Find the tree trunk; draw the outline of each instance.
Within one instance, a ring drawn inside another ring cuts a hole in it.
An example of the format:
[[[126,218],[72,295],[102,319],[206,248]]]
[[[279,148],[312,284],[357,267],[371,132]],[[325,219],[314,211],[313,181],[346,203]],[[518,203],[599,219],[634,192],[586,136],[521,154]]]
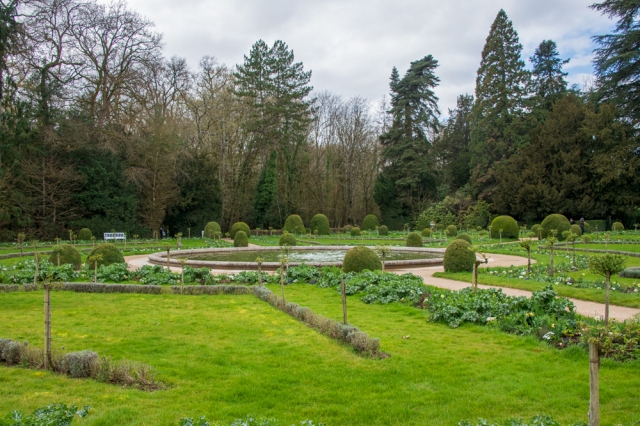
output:
[[[553,277],[554,275],[554,252],[553,247],[551,247],[550,254],[550,276]]]
[[[45,342],[44,355],[44,369],[47,370],[51,369],[51,328],[50,305],[50,289],[47,287],[45,287],[44,292],[44,338]]]
[[[590,395],[589,418],[588,426],[599,426],[600,424],[599,389],[599,375],[600,357],[598,344],[594,342],[589,342],[589,349],[590,371]]]
[[[528,272],[531,272],[531,250],[530,248],[527,250],[528,254]]]
[[[341,274],[341,290],[342,298],[343,318],[343,324],[347,325],[347,313],[346,292],[346,287],[343,276]]]
[[[477,293],[478,273],[478,268],[479,264],[477,260],[474,262],[473,271],[472,287],[474,293]]]
[[[281,307],[284,309],[286,304],[284,286],[284,264],[281,268],[280,281],[281,285],[282,301],[283,306]]]
[[[181,295],[185,294],[184,293],[184,266],[182,267],[181,276]]]
[[[258,280],[259,286],[262,286],[262,282],[261,269],[261,265],[259,262],[258,267]]]
[[[610,286],[610,273],[606,273],[605,292],[605,318],[604,316],[605,327],[609,326],[608,325],[609,317],[609,308]]]
[[[168,248],[167,253],[167,259],[166,263],[168,271],[170,272],[170,251]]]
[[[34,281],[34,285],[37,285],[38,272],[38,268],[39,264],[38,259],[37,246],[34,246],[35,254],[35,268]]]
[[[97,283],[97,259],[94,263],[94,283]]]

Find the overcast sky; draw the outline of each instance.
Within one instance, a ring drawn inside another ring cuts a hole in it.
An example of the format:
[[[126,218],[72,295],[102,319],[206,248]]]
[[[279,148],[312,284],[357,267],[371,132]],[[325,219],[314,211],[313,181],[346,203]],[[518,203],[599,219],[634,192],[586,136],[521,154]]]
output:
[[[311,83],[316,91],[326,90],[345,97],[360,96],[377,102],[388,90],[388,81],[393,65],[403,74],[411,62],[431,53],[439,62],[438,75],[442,81],[436,92],[440,99],[440,109],[446,116],[448,108],[454,107],[457,95],[474,92],[476,72],[481,58],[481,52],[492,23],[501,7],[506,11],[520,37],[524,59],[528,59],[543,39],[556,40],[562,58],[572,58],[565,70],[569,72],[569,82],[581,84],[592,72],[591,59],[594,46],[590,36],[608,32],[615,23],[587,8],[594,0],[359,0],[129,0],[130,7],[155,22],[157,30],[164,35],[166,57],[175,55],[185,57],[194,70],[202,56],[209,55],[228,65],[241,63],[255,41],[262,39],[271,44],[278,39],[285,41],[294,52],[297,61],[302,61],[306,70],[313,70]]]

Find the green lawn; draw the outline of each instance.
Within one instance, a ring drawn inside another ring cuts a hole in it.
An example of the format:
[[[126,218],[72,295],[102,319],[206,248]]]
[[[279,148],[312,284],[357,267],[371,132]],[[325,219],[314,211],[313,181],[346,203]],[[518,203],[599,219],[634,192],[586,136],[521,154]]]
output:
[[[150,393],[38,371],[0,367],[0,414],[19,408],[25,412],[54,401],[93,406],[91,415],[77,423],[92,425],[132,424],[175,425],[180,417],[206,415],[217,423],[249,415],[279,418],[284,424],[308,418],[334,425],[455,425],[461,419],[483,417],[495,420],[546,413],[563,422],[585,420],[588,403],[588,357],[580,348],[559,351],[531,338],[524,338],[477,326],[464,326],[458,329],[426,322],[423,311],[400,305],[367,305],[349,297],[349,320],[381,341],[381,348],[392,356],[384,360],[361,359],[348,347],[327,338],[251,296],[199,296],[87,294],[60,292],[52,295],[54,345],[68,351],[92,349],[115,358],[141,361],[156,367],[160,379],[171,386],[166,390]],[[601,372],[602,425],[631,424],[640,420],[640,361],[624,364],[603,361]],[[0,335],[42,346],[42,293],[10,293],[0,295]],[[340,296],[332,290],[303,285],[287,286],[286,297],[329,317],[341,319]]]

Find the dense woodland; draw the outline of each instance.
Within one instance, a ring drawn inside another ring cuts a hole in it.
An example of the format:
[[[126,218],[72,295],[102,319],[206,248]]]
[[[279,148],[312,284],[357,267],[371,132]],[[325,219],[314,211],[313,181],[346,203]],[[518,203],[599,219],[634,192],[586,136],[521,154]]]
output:
[[[616,32],[598,38],[595,65],[598,79],[589,87],[568,87],[557,47],[552,40],[543,40],[526,65],[517,33],[503,10],[499,12],[489,32],[478,69],[475,94],[460,94],[456,109],[441,114],[436,96],[438,60],[429,55],[410,63],[402,75],[396,67],[391,72],[389,96],[372,109],[370,100],[313,91],[312,76],[283,41],[255,43],[241,65],[227,66],[207,55],[195,66],[178,57],[164,58],[162,38],[151,23],[121,2],[106,5],[82,0],[0,0],[0,240],[13,240],[19,231],[38,238],[51,238],[85,226],[98,235],[111,229],[145,236],[162,227],[173,234],[191,229],[195,235],[211,220],[219,221],[225,230],[240,219],[257,228],[280,228],[288,214],[298,213],[307,221],[316,213],[325,213],[334,227],[360,222],[367,213],[376,213],[392,230],[432,221],[485,225],[492,214],[509,214],[529,224],[551,213],[596,219],[612,217],[631,223],[640,218],[640,152],[637,131],[640,117],[639,66],[634,41],[638,36],[638,5],[620,0],[608,0],[592,7],[618,21]]]

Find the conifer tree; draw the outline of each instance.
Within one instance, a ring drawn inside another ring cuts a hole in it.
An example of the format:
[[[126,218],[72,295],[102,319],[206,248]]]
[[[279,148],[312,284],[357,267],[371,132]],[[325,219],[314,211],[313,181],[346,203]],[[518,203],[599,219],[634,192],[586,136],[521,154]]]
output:
[[[277,190],[277,152],[272,150],[262,172],[256,189],[256,193],[254,201],[254,219],[257,227],[264,228],[265,224],[267,220],[267,216],[274,203]]]
[[[564,78],[569,74],[562,71],[562,67],[569,62],[569,59],[564,60],[559,57],[556,43],[551,40],[545,40],[538,46],[530,60],[533,67],[532,74],[531,91],[533,95],[533,109],[539,109],[550,110],[554,102],[560,98],[567,90],[567,82]]]

